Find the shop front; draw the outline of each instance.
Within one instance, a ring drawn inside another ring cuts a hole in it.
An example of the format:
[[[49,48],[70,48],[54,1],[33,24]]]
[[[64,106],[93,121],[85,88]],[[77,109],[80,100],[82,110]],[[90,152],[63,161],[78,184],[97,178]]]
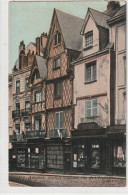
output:
[[[41,171],[41,172],[45,170],[45,144],[44,139],[40,139],[42,138],[38,139],[30,139],[25,142],[13,142],[13,153],[15,154],[16,160],[16,170],[21,171]]]
[[[75,130],[71,131],[72,137],[72,172],[75,174],[105,174],[106,168],[105,170],[106,162],[106,141],[107,137],[106,130],[107,129],[99,127],[97,124],[93,123],[91,124],[82,124],[78,125],[78,130]]]

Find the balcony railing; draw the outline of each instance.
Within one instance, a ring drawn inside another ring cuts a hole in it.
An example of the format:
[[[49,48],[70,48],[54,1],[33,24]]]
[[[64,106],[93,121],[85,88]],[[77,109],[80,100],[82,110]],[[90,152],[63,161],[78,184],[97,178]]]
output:
[[[26,138],[44,138],[45,136],[45,131],[33,130],[31,131],[26,131]]]
[[[36,130],[38,131],[26,131],[26,133],[24,134],[10,135],[9,138],[9,142],[11,143],[15,141],[19,142],[26,141],[28,140],[26,139],[33,138],[45,138],[45,131],[40,131]]]
[[[12,111],[12,118],[14,119],[15,118],[19,118],[20,116],[20,110],[16,110]]]
[[[21,110],[21,116],[24,117],[30,115],[31,109],[29,108],[27,109],[25,109]]]
[[[9,137],[9,141],[10,143],[14,141],[16,141],[21,142],[26,140],[25,135],[26,134],[18,134],[16,135],[10,135]]]
[[[49,137],[52,138],[60,138],[67,137],[67,130],[65,129],[52,129],[54,130],[49,130]]]

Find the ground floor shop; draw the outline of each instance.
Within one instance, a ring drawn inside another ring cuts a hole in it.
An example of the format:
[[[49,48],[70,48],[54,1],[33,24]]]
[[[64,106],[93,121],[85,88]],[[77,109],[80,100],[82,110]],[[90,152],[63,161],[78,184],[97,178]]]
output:
[[[15,141],[12,143],[13,147],[10,151],[9,155],[10,161],[10,168],[21,171],[38,171],[52,173],[75,174],[83,174],[87,175],[92,174],[110,175],[125,176],[126,174],[126,126],[121,125],[104,128],[99,127],[98,124],[93,123],[91,124],[84,124],[78,125],[78,130],[71,130],[71,138],[53,137],[55,138],[38,138],[28,139],[24,142],[19,142]]]

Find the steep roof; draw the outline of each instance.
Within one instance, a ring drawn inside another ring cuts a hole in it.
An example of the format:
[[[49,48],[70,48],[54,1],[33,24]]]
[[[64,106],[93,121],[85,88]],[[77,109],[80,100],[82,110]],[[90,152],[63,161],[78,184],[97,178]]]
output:
[[[78,17],[65,13],[57,9],[54,9],[55,12],[57,16],[59,24],[61,29],[65,44],[66,48],[69,49],[80,51],[81,49],[82,40],[82,36],[80,35],[80,31],[84,21],[85,20]]]
[[[113,16],[115,17],[120,15],[124,13],[126,13],[126,5],[124,5],[118,10],[120,11],[116,11],[118,12]]]
[[[109,27],[107,23],[106,24],[106,20],[107,20],[111,17],[103,13],[93,9],[89,8],[90,13],[92,14],[93,18],[98,26],[99,26],[109,29]]]
[[[47,74],[47,71],[45,61],[43,57],[35,55],[37,56],[35,56],[37,63],[40,75],[41,78],[45,78]]]

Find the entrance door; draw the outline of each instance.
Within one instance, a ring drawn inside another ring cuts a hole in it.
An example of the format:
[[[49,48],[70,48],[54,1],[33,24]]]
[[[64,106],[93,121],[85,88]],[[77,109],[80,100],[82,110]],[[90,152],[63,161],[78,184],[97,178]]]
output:
[[[91,156],[91,166],[90,169],[91,167],[91,172],[95,174],[95,173],[99,173],[100,169],[100,145],[98,144],[92,144],[91,147],[90,156],[91,154],[90,158]]]
[[[65,153],[65,171],[66,173],[70,173],[71,171],[71,153]]]

